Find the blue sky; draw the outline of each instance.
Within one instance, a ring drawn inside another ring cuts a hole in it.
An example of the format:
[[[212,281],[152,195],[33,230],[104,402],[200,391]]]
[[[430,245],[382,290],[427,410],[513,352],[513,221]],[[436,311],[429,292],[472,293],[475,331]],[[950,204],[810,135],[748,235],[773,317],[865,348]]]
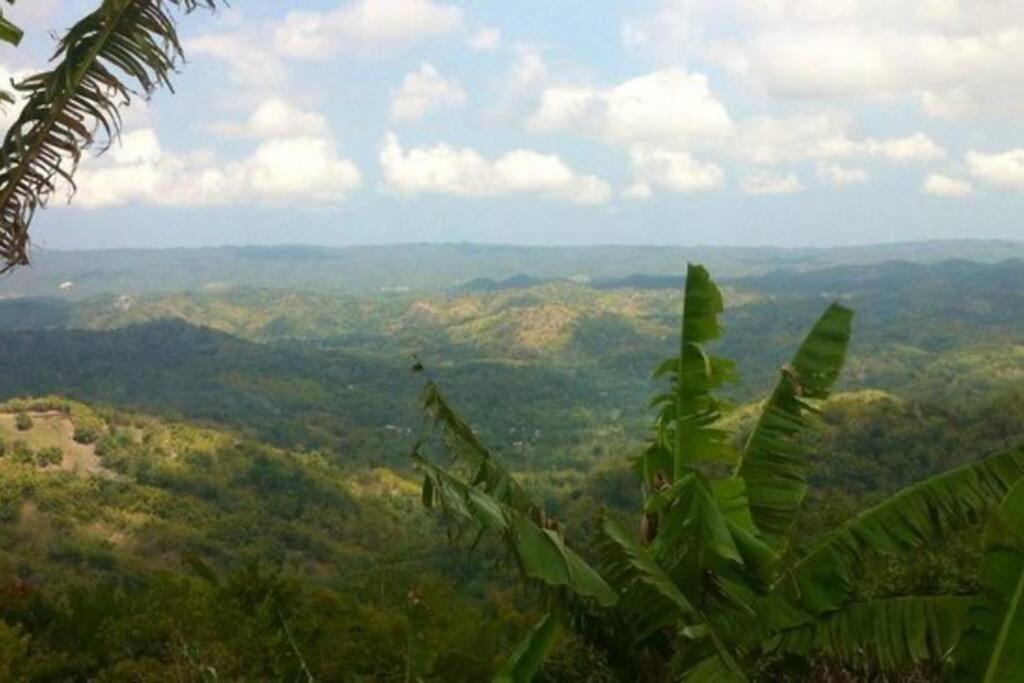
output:
[[[831,245],[962,237],[1024,238],[1024,68],[1024,6],[1018,0],[884,0],[658,0],[624,3],[582,0],[457,3],[440,0],[238,0],[214,17],[201,12],[180,21],[190,61],[176,81],[177,94],[160,93],[147,105],[130,108],[123,143],[80,168],[78,193],[69,206],[58,197],[37,217],[35,240],[40,248],[175,246],[257,243],[335,244],[444,241],[562,244],[613,243]],[[37,0],[10,11],[31,29],[24,48],[0,52],[3,78],[39,68],[53,45],[47,29],[61,29],[92,2]]]

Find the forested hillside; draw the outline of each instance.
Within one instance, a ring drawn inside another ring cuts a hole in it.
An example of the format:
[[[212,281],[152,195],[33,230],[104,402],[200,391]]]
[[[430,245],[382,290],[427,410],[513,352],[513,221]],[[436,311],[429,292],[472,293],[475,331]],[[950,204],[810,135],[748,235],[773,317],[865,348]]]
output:
[[[354,296],[313,291],[243,289],[134,297],[106,295],[74,304],[46,299],[17,299],[0,302],[0,368],[6,377],[0,396],[58,393],[84,400],[233,425],[278,445],[326,448],[346,462],[392,463],[418,422],[408,371],[415,354],[464,404],[475,425],[516,461],[538,466],[582,460],[643,438],[651,367],[672,348],[679,288],[595,287],[568,282],[492,290]],[[804,273],[783,272],[725,282],[729,307],[722,320],[730,331],[720,351],[738,359],[739,381],[725,388],[740,403],[760,394],[770,385],[787,349],[816,314],[822,300],[839,299],[859,312],[849,362],[840,386],[845,389],[877,388],[907,399],[967,407],[1024,382],[1024,261],[1009,261],[989,266],[957,261],[928,266],[898,263],[838,268]]]
[[[488,542],[467,559],[452,551],[436,518],[423,513],[409,452],[433,431],[420,405],[424,377],[439,384],[481,439],[495,448],[582,550],[602,508],[628,512],[642,497],[631,463],[650,437],[652,369],[677,347],[681,294],[679,277],[638,276],[593,283],[518,278],[422,292],[355,293],[323,290],[239,288],[130,295],[114,292],[84,299],[14,298],[0,302],[0,395],[9,402],[0,406],[0,523],[5,531],[0,560],[8,597],[0,603],[0,647],[18,674],[40,680],[99,677],[128,681],[178,670],[186,679],[209,667],[229,679],[296,677],[306,665],[320,681],[415,671],[425,679],[470,681],[490,677],[536,615],[528,596],[515,592],[507,568],[486,561]],[[827,302],[836,299],[857,312],[845,371],[806,444],[815,459],[811,493],[796,522],[801,539],[826,531],[903,486],[1019,444],[1024,434],[1024,262],[886,263],[724,279],[726,337],[710,348],[737,361],[738,379],[721,387],[732,403],[722,423],[731,444],[743,445],[778,370]],[[864,591],[895,585],[929,591],[975,589],[980,536],[967,536],[919,552],[915,560],[872,564]],[[609,664],[571,638],[548,660],[543,677],[570,681]]]

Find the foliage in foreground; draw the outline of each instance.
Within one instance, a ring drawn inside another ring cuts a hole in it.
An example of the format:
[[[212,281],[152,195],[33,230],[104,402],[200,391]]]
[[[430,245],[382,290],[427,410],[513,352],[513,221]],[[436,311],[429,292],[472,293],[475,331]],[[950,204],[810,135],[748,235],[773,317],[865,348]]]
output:
[[[531,680],[555,645],[559,631],[572,631],[625,680],[739,681],[766,675],[800,675],[812,658],[863,671],[892,672],[923,667],[947,671],[961,681],[1002,681],[1024,675],[1024,654],[1012,647],[1024,634],[1024,448],[1010,450],[909,487],[816,539],[801,553],[792,546],[793,529],[806,495],[811,462],[804,435],[814,427],[814,415],[840,374],[849,342],[852,312],[834,303],[823,313],[781,375],[743,446],[733,447],[721,423],[726,407],[715,393],[734,375],[731,362],[711,355],[706,345],[721,336],[722,295],[703,267],[691,266],[687,272],[679,353],[658,367],[655,375],[669,377],[669,389],[652,401],[658,410],[652,444],[635,463],[645,494],[638,535],[607,513],[588,560],[566,540],[566,533],[444,400],[434,382],[428,382],[425,406],[439,426],[452,464],[439,468],[419,445],[412,457],[424,475],[423,502],[440,510],[452,528],[498,538],[525,582],[536,590],[544,615],[510,656],[498,679],[513,681]],[[892,594],[863,599],[857,585],[872,558],[910,554],[955,536],[983,520],[988,526],[979,589],[972,594]]]
[[[140,92],[147,97],[161,86],[170,87],[170,74],[184,54],[174,24],[173,10],[190,12],[200,7],[215,8],[214,0],[104,0],[99,7],[73,25],[59,42],[53,58],[55,68],[31,76],[15,84],[15,90],[24,103],[16,120],[9,128],[0,147],[0,273],[28,262],[29,228],[35,212],[63,182],[74,187],[73,175],[84,150],[95,143],[97,129],[107,135],[107,144],[121,131],[121,110]],[[17,44],[22,38],[22,30],[0,15],[0,41]],[[0,105],[14,104],[15,96],[0,90]]]

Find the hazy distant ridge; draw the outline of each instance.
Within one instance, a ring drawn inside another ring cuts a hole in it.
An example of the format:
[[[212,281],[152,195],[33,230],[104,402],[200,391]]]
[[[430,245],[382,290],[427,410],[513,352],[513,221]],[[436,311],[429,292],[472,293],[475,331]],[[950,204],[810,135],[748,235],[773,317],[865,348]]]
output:
[[[366,291],[371,290],[448,288],[486,280],[500,281],[516,277],[531,279],[572,279],[595,282],[620,280],[641,274],[653,277],[679,277],[689,260],[706,264],[721,278],[763,275],[779,269],[805,270],[896,261],[933,263],[954,259],[991,263],[1024,256],[1024,241],[962,240],[829,248],[608,246],[546,247],[464,244],[412,244],[384,246],[322,247],[294,246],[85,251],[38,251],[32,267],[20,269],[0,282],[0,296],[60,296],[79,298],[106,292],[139,294],[148,292],[211,289],[223,286],[245,286]]]

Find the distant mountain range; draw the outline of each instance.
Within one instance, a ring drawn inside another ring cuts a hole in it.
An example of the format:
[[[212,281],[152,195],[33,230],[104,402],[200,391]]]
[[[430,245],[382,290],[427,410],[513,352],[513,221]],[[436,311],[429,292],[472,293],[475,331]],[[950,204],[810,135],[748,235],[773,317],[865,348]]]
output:
[[[1024,241],[960,240],[828,248],[608,246],[548,247],[469,244],[411,244],[384,246],[322,247],[298,246],[233,246],[191,249],[70,251],[36,251],[32,267],[23,268],[0,280],[0,297],[53,296],[76,300],[103,293],[132,294],[177,291],[206,291],[235,286],[322,290],[379,291],[467,288],[477,290],[528,287],[550,279],[564,279],[606,287],[630,286],[636,288],[675,286],[688,261],[704,263],[721,279],[763,275],[779,270],[806,271],[846,265],[869,265],[892,261],[928,264],[957,258],[986,264],[1024,256]]]

